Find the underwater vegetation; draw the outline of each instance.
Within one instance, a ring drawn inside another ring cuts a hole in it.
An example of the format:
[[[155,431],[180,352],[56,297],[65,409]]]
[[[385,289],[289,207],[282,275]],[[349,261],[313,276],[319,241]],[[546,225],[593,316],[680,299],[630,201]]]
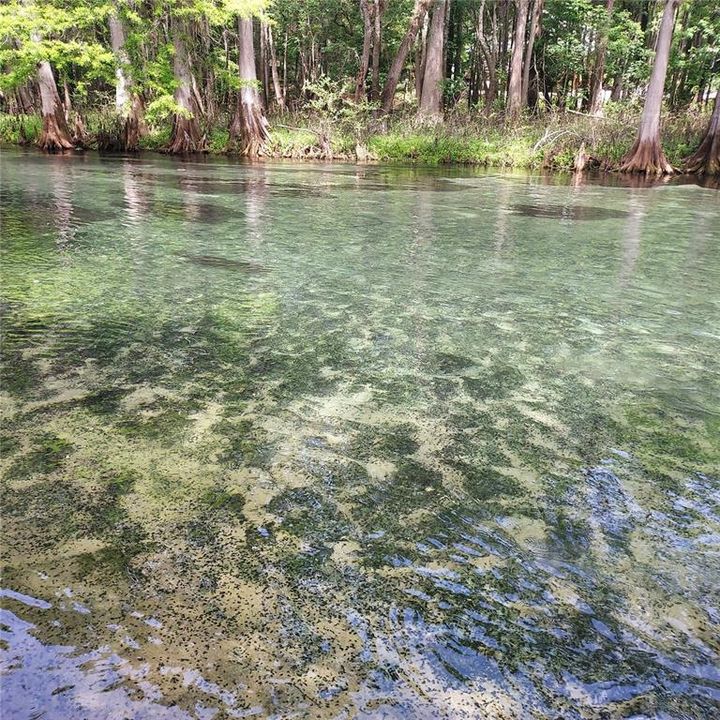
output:
[[[720,214],[711,191],[692,186],[636,191],[477,173],[443,175],[403,169],[183,163],[167,160],[44,158],[4,154],[2,348],[0,463],[3,512],[3,679],[14,717],[80,718],[101,712],[163,718],[249,717],[536,718],[712,717],[720,712],[717,543],[720,536],[720,374],[717,327],[720,266],[711,242]],[[235,195],[205,186],[238,180]]]

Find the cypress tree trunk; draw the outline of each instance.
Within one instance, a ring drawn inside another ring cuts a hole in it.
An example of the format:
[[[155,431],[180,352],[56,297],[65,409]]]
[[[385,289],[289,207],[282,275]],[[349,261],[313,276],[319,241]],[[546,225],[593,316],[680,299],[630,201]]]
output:
[[[444,77],[444,47],[445,17],[450,0],[440,0],[436,3],[432,16],[428,36],[425,69],[423,80],[422,94],[419,107],[419,115],[429,120],[436,121],[442,119],[442,81]]]
[[[261,78],[261,85],[260,89],[261,99],[264,111],[268,111],[270,98],[269,93],[270,82],[269,61],[266,34],[266,24],[261,22],[259,32],[259,53],[257,59],[256,72]]]
[[[381,51],[381,15],[384,9],[380,0],[374,0],[373,31],[372,72],[371,93],[370,98],[373,102],[378,99],[380,93],[379,80],[380,57]]]
[[[425,68],[426,51],[427,47],[428,19],[426,15],[423,19],[422,26],[417,43],[414,73],[414,78],[416,102],[419,107],[422,93],[422,86]]]
[[[265,153],[265,146],[269,138],[267,121],[264,115],[257,86],[253,39],[253,22],[252,17],[244,18],[239,16],[238,20],[239,52],[239,71],[241,86],[238,98],[236,113],[231,126],[231,143],[236,146],[241,155],[253,158]]]
[[[204,141],[198,122],[199,111],[192,89],[192,75],[190,67],[190,62],[181,28],[176,25],[173,34],[173,43],[175,50],[173,71],[177,84],[174,98],[176,103],[184,112],[174,115],[171,139],[167,151],[172,154],[184,154],[205,151]]]
[[[510,76],[508,88],[508,104],[507,108],[509,117],[513,119],[518,118],[522,110],[522,70],[528,9],[529,0],[516,0],[516,12],[515,29],[510,69]]]
[[[523,66],[522,93],[522,98],[521,102],[523,107],[528,107],[530,76],[531,67],[535,41],[540,32],[540,28],[543,5],[543,0],[535,0],[528,39]]]
[[[143,117],[144,109],[141,97],[133,91],[132,82],[128,69],[130,64],[125,45],[125,35],[122,20],[114,13],[109,16],[109,25],[112,50],[117,60],[116,79],[115,109],[122,121],[122,129],[120,141],[122,150],[136,152],[139,148],[139,139],[145,132]]]
[[[274,40],[271,27],[266,24],[267,40],[270,57],[270,65],[275,99],[279,110],[285,112],[285,99],[283,86],[280,81]]]
[[[696,151],[686,161],[685,168],[687,172],[697,174],[720,175],[720,90],[715,96],[714,108],[709,125],[703,140]]]
[[[591,97],[589,107],[589,113],[597,115],[601,113],[603,101],[603,82],[605,70],[605,61],[607,49],[609,27],[613,12],[614,0],[607,0],[606,9],[606,18],[605,23],[599,34],[597,41],[597,51],[592,78]]]
[[[366,77],[369,68],[373,31],[368,0],[360,0],[360,8],[363,20],[363,46],[360,61],[360,67],[356,81],[355,94],[354,96],[355,102],[360,102],[364,93]]]
[[[408,53],[417,35],[418,31],[433,0],[416,0],[409,27],[402,41],[390,68],[386,82],[381,95],[381,105],[383,113],[389,113],[392,109],[395,94]]]
[[[34,112],[34,102],[33,97],[27,86],[21,86],[17,88],[16,94],[18,99],[18,104],[20,109],[23,114],[30,114]]]
[[[644,108],[637,139],[631,149],[621,162],[620,171],[660,175],[665,174],[672,174],[674,170],[665,157],[660,140],[660,118],[663,94],[672,37],[675,8],[680,0],[666,0],[656,46],[656,53],[651,76],[647,90]]]
[[[482,0],[478,14],[478,20],[476,28],[476,41],[481,52],[487,76],[487,81],[484,85],[484,100],[486,112],[491,112],[498,94],[497,70],[499,54],[497,27],[497,12],[496,3],[492,4],[491,28],[490,41],[485,36],[485,0]]]
[[[40,92],[43,123],[42,131],[38,144],[41,149],[51,152],[70,150],[74,147],[58,92],[52,69],[49,62],[41,61],[38,65],[37,75]]]

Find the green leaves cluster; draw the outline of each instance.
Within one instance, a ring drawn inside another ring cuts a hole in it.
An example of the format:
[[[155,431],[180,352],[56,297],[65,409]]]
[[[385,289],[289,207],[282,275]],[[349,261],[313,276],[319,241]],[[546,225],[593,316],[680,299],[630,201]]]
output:
[[[96,0],[34,0],[30,2],[9,0],[0,6],[0,66],[4,70],[0,75],[0,90],[9,91],[25,83],[35,73],[37,64],[43,60],[48,60],[61,75],[72,75],[77,78],[74,84],[75,92],[84,96],[89,85],[96,81],[112,83],[116,64],[111,49],[96,36],[95,28],[106,21],[110,8],[107,3]]]

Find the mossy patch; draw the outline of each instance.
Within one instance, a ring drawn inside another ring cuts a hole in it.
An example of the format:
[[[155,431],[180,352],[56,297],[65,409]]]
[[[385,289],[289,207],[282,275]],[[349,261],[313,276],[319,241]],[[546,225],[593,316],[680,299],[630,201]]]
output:
[[[5,477],[9,480],[26,480],[51,473],[60,468],[67,457],[73,450],[73,444],[51,433],[46,433],[36,438],[33,444],[33,450],[16,459],[7,471]]]

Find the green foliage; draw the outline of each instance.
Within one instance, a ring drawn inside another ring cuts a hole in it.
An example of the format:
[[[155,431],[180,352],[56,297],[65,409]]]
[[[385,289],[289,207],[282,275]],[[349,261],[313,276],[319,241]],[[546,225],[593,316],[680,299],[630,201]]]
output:
[[[229,143],[229,131],[225,128],[216,127],[209,133],[208,142],[208,150],[212,153],[222,153],[226,151]]]
[[[141,137],[139,143],[141,150],[158,152],[168,146],[171,135],[171,127],[168,123],[151,129],[149,133]]]
[[[176,103],[172,95],[166,94],[157,98],[147,106],[145,116],[148,123],[156,126],[164,122],[168,122],[174,115],[176,115],[188,118],[192,117],[191,113]]]
[[[14,115],[0,114],[0,142],[4,143],[17,145],[26,143],[33,144],[39,139],[42,128],[42,122],[39,116],[31,115]]]
[[[480,137],[444,135],[435,133],[406,135],[397,133],[372,137],[368,145],[379,160],[410,161],[432,165],[453,163],[511,167],[531,167],[540,163],[532,150],[532,138],[502,137],[496,134]]]
[[[645,83],[649,75],[650,67],[650,50],[645,47],[644,36],[640,23],[633,19],[630,13],[626,10],[619,10],[614,13],[608,36],[608,51],[606,61],[606,69],[608,76],[620,80],[627,85],[636,85]]]
[[[67,76],[72,72],[78,76],[75,85],[75,92],[82,96],[86,94],[88,85],[95,81],[112,82],[114,75],[114,58],[109,48],[95,40],[94,29],[98,24],[105,23],[110,6],[98,0],[35,0],[30,2],[11,0],[0,5],[0,37],[5,39],[0,46],[0,67],[4,68],[0,76],[0,90],[9,91],[23,84],[34,74],[38,63],[43,60],[49,61],[59,74]]]

